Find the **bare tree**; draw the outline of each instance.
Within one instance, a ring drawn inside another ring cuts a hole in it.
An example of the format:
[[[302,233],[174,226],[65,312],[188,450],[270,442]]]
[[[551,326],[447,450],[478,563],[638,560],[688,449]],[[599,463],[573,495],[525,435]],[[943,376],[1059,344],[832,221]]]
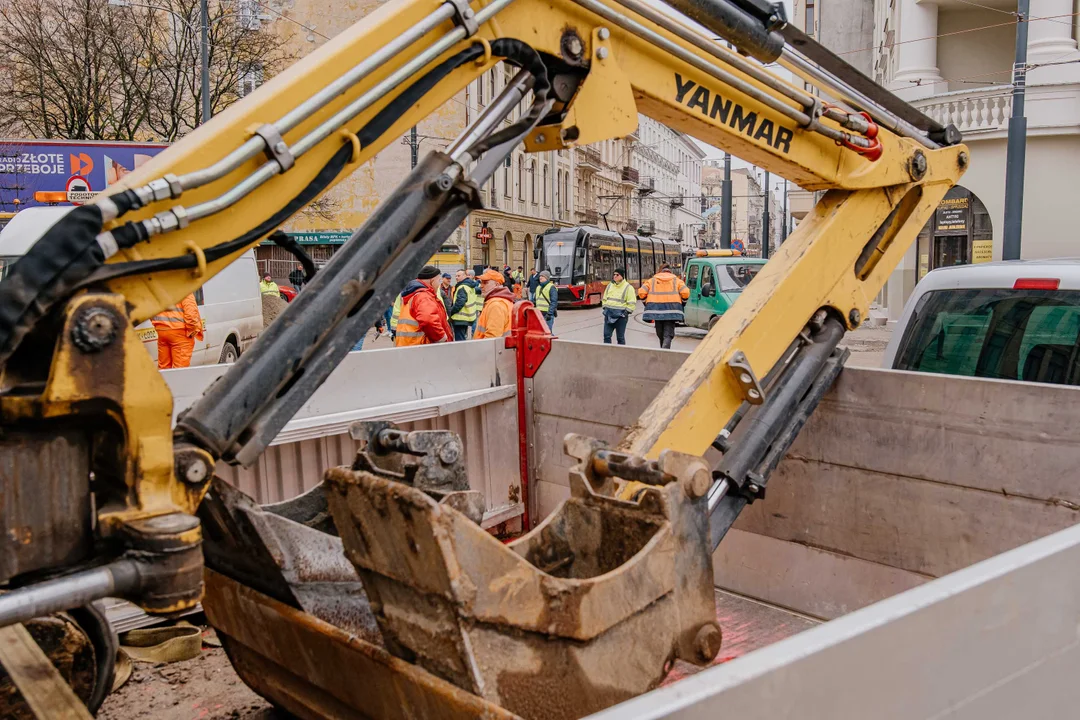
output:
[[[172,141],[198,125],[201,117],[200,30],[199,0],[135,0],[119,7],[106,0],[0,0],[0,92],[6,101],[0,104],[0,133],[45,138]],[[210,3],[209,47],[211,104],[215,113],[236,101],[247,88],[278,71],[292,60],[282,35],[262,30],[260,20],[239,10],[256,7],[256,3],[236,0]]]
[[[311,202],[298,212],[298,216],[307,217],[313,219],[334,220],[341,207],[341,202],[328,194],[324,194]]]

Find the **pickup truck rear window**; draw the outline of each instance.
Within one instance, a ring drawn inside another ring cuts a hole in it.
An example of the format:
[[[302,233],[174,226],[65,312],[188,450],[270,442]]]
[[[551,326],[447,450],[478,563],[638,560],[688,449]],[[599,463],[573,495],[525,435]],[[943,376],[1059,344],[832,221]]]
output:
[[[896,369],[978,377],[1073,385],[1080,384],[1080,363],[1078,357],[1080,330],[1080,291],[1045,291],[1002,289],[934,290],[921,297],[905,332],[894,365]]]

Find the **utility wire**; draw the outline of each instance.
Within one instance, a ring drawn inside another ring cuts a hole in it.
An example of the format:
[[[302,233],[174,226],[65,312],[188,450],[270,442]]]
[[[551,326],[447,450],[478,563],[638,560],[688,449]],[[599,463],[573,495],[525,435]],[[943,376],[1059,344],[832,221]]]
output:
[[[255,4],[259,7],[272,13],[312,33],[321,37],[326,40],[331,40],[328,36],[315,29],[300,22],[257,0],[256,0]]]
[[[935,35],[896,42],[887,45],[873,46],[837,53],[840,56],[876,50],[880,48],[891,48],[907,44],[935,39],[1017,24],[1018,20],[1014,19],[1010,22],[1000,23],[959,30]],[[1076,17],[1079,13],[1068,13],[1059,15],[1029,18],[1027,22],[1046,21],[1052,21],[1056,18]],[[1063,24],[1072,26],[1068,23],[1058,23]],[[1015,16],[1015,12],[1010,14]]]

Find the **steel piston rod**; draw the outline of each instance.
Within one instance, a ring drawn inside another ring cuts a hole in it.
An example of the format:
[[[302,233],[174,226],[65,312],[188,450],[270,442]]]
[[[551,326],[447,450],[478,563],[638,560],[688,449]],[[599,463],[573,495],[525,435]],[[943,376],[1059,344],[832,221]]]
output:
[[[134,560],[122,559],[97,568],[83,571],[64,577],[13,590],[0,596],[0,627],[83,606],[106,597],[124,597],[138,591],[142,585],[139,563]]]

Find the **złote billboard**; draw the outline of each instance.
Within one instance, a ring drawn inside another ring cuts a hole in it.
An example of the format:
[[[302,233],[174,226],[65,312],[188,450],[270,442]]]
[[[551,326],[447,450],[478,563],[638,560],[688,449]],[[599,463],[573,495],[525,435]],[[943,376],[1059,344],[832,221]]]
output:
[[[167,147],[167,145],[117,142],[12,140],[0,140],[0,211],[15,211],[36,205],[55,204],[83,204]]]

